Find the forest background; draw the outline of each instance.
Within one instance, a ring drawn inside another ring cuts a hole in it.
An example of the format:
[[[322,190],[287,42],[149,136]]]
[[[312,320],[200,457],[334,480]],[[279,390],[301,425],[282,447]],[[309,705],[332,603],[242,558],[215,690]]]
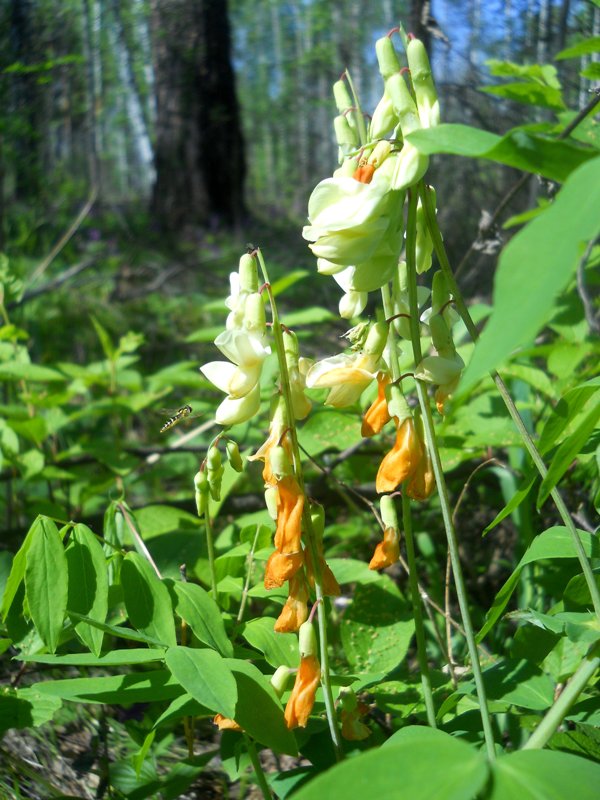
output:
[[[46,388],[20,397],[45,413],[43,423],[18,406],[18,373],[2,372],[1,465],[2,585],[8,576],[12,557],[37,513],[101,526],[111,492],[124,490],[142,529],[156,536],[148,505],[193,511],[192,480],[211,428],[200,419],[194,439],[166,443],[160,438],[161,406],[179,407],[188,402],[210,419],[216,396],[196,368],[214,355],[213,338],[221,326],[229,274],[250,240],[266,253],[288,323],[299,327],[309,353],[318,357],[345,330],[334,314],[340,293],[318,274],[301,232],[310,192],[338,163],[332,128],[335,106],[330,87],[347,67],[366,108],[372,112],[382,92],[373,43],[400,20],[428,45],[445,122],[460,122],[500,134],[525,121],[542,125],[586,104],[600,80],[597,51],[554,63],[554,56],[570,43],[600,35],[600,6],[591,0],[421,1],[290,0],[0,0],[0,277],[3,287],[3,357],[24,342]],[[426,179],[436,187],[440,227],[464,292],[475,303],[489,302],[498,255],[515,228],[502,229],[503,221],[553,196],[553,185],[533,178],[508,203],[492,227],[489,216],[511,189],[521,173],[493,162],[437,156]],[[474,566],[468,576],[481,623],[489,602],[529,543],[515,535],[515,517],[505,520],[494,539],[478,537],[496,513],[474,497],[462,509],[474,525],[465,531],[474,561],[493,565],[485,575]],[[500,90],[491,60],[555,65],[563,97],[519,97]],[[164,575],[176,575],[182,559],[203,580],[205,553],[181,533],[179,553],[157,541],[154,555]],[[574,289],[554,331],[599,329],[589,296]],[[242,492],[224,500],[223,529],[236,514],[249,523],[262,507],[259,481],[243,478]],[[0,772],[11,773],[10,759],[27,759],[41,744],[34,738],[5,736],[0,754]],[[548,377],[515,368],[513,387],[527,405],[532,390],[549,400]],[[572,486],[578,526],[593,531],[591,498]],[[473,467],[448,447],[457,495]],[[517,471],[523,466],[514,439],[491,436]],[[41,759],[49,776],[62,745],[60,732]],[[361,484],[363,465],[348,461],[341,478]],[[88,724],[76,715],[63,721],[63,731],[81,730]],[[489,479],[501,505],[511,491],[498,479]],[[320,457],[336,444],[333,430],[322,450],[312,450]],[[15,665],[6,659],[3,678],[14,680]],[[67,388],[51,372],[56,367],[72,381]],[[260,435],[249,433],[241,444],[255,447]],[[334,489],[315,490],[333,503]],[[565,380],[571,366],[558,366],[558,377]],[[474,446],[484,450],[484,426]],[[519,521],[527,528],[530,510]]]

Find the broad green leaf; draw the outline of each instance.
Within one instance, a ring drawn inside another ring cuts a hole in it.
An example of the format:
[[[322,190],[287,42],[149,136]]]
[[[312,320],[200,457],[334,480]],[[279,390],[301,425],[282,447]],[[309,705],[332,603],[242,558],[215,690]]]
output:
[[[593,36],[587,38],[582,41],[559,52],[555,57],[556,60],[563,60],[573,58],[577,58],[583,55],[593,53],[600,52],[600,36]]]
[[[36,690],[44,695],[50,695],[74,702],[89,703],[125,704],[155,702],[172,699],[182,694],[181,686],[168,670],[146,671],[142,674],[130,674],[88,678],[78,678],[40,682],[35,685]]]
[[[105,355],[109,361],[114,359],[116,352],[115,348],[107,331],[97,319],[94,315],[89,315]]]
[[[511,704],[527,709],[543,711],[550,707],[554,700],[554,692],[555,686],[552,679],[536,666],[524,660],[507,659],[502,662],[484,671],[483,676],[489,699]],[[475,683],[460,684],[459,691],[475,695]]]
[[[168,581],[167,586],[175,592],[175,611],[186,623],[201,642],[218,651],[221,655],[229,657],[233,655],[233,647],[227,635],[221,613],[218,606],[209,594],[200,585],[179,581]]]
[[[51,652],[56,651],[67,608],[68,584],[67,562],[61,537],[54,522],[46,518],[41,519],[28,551],[25,573],[26,596],[32,620],[38,633]]]
[[[234,716],[237,698],[237,691],[235,679],[226,660],[213,650],[205,649],[195,649],[179,646],[168,648],[165,659],[167,666],[178,683],[198,702],[202,705],[229,718]]]
[[[502,253],[495,280],[493,312],[474,351],[459,387],[460,393],[464,394],[489,372],[499,367],[514,349],[531,341],[548,319],[558,294],[566,287],[576,268],[586,243],[600,233],[600,216],[597,211],[600,206],[600,158],[596,158],[575,171],[558,194],[554,203],[538,217],[513,237]]]
[[[483,639],[503,613],[513,592],[518,584],[522,568],[527,564],[546,559],[577,558],[577,556],[571,535],[567,528],[558,525],[545,531],[534,539],[512,574],[504,584],[497,594],[491,607],[486,616],[486,621],[477,637],[479,642]],[[600,557],[600,543],[597,538],[585,531],[578,530],[582,544],[587,556],[596,558]]]
[[[274,282],[271,287],[272,292],[275,297],[284,292],[299,281],[300,281],[307,277],[310,273],[305,270],[293,270]]]
[[[21,546],[13,558],[9,575],[5,585],[4,593],[2,599],[2,619],[5,620],[25,575],[25,571],[28,551],[34,538],[38,535],[37,532],[41,528],[43,517],[38,517],[33,523],[28,532]]]
[[[549,466],[548,471],[541,484],[538,495],[537,502],[538,509],[542,506],[552,490],[560,480],[588,440],[591,433],[595,429],[600,418],[600,402],[597,402],[589,411],[572,434],[565,439],[555,453]]]
[[[341,763],[321,774],[294,794],[294,800],[322,800],[326,798],[381,798],[387,800],[403,800],[409,798],[424,800],[473,800],[483,788],[490,776],[486,759],[480,752],[446,733],[422,727],[417,730],[407,727],[389,739],[383,747],[365,752]]]
[[[125,604],[130,622],[137,630],[168,646],[175,646],[176,636],[173,612],[169,591],[158,577],[148,561],[137,553],[129,552],[125,558],[121,570],[121,582]]]
[[[194,700],[190,694],[184,693],[170,702],[168,706],[165,710],[154,722],[154,728],[188,716],[200,717],[213,716],[214,713]]]
[[[227,659],[226,662],[232,672],[236,682],[238,697],[233,717],[244,730],[257,741],[278,753],[297,754],[297,747],[295,738],[285,725],[283,708],[267,676],[263,675],[253,664],[237,659]]]
[[[66,376],[56,370],[43,366],[30,363],[10,362],[0,364],[0,380],[23,380],[46,383],[62,382],[66,381]]]
[[[352,604],[346,609],[341,626],[341,638],[345,653],[352,668],[361,672],[376,672],[389,673],[400,664],[406,655],[414,630],[414,621],[412,611],[409,606],[399,595],[397,590],[390,580],[376,582],[357,586]]]
[[[267,662],[275,669],[281,665],[286,665],[290,667],[297,667],[299,660],[298,640],[295,634],[278,633],[274,631],[274,619],[267,617],[260,617],[250,621],[243,626],[242,635],[247,642],[258,650],[264,655]]]
[[[575,418],[582,409],[590,397],[600,390],[600,378],[594,378],[569,390],[558,402],[546,423],[538,441],[538,450],[544,455],[555,443],[566,428]]]
[[[160,781],[161,787],[161,794],[162,800],[175,800],[182,797],[190,785],[206,765],[217,753],[216,748],[211,748],[199,755],[182,759],[178,761]]]
[[[492,773],[491,791],[486,797],[490,800],[564,800],[569,797],[578,800],[597,800],[600,783],[600,765],[589,760],[565,753],[543,750],[522,750],[499,758],[491,765]]]
[[[299,432],[299,440],[301,445],[310,455],[315,456],[329,450],[342,451],[360,440],[360,420],[357,415],[334,410],[322,410],[311,415]]]
[[[128,648],[120,650],[114,650],[98,656],[93,653],[75,653],[63,655],[35,654],[18,656],[19,661],[40,663],[53,665],[72,666],[120,666],[154,662],[164,660],[165,649],[157,648],[153,649],[143,648]]]
[[[555,110],[563,110],[565,106],[560,89],[546,85],[533,82],[517,82],[491,86],[483,86],[479,87],[480,91],[521,103],[548,108]]]
[[[108,608],[108,577],[106,559],[101,545],[87,526],[78,523],[73,530],[70,542],[65,552],[69,576],[68,609],[97,620],[101,623],[105,621]],[[95,655],[99,657],[102,647],[103,631],[92,627],[85,623],[80,622],[75,625],[76,633]]]
[[[149,761],[142,764],[138,773],[133,763],[123,760],[109,763],[109,773],[110,785],[118,792],[121,797],[125,797],[129,800],[144,800],[157,797],[161,787],[161,783],[157,773],[155,764]]]
[[[444,153],[491,160],[526,171],[542,175],[544,177],[561,183],[565,181],[573,171],[596,155],[593,151],[578,144],[547,138],[520,130],[514,130],[501,137],[483,130],[460,124],[443,124],[433,128],[417,130],[407,136],[408,140],[422,152],[429,154]]]
[[[37,727],[51,720],[57,710],[62,706],[61,698],[46,696],[37,691],[35,687],[17,690],[5,687],[0,695],[0,734],[12,728],[23,729],[21,728]]]

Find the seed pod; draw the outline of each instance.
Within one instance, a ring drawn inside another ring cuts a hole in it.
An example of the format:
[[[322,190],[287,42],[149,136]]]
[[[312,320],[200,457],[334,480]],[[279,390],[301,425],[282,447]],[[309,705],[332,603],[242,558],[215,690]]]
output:
[[[276,486],[268,486],[265,490],[264,494],[266,507],[270,517],[274,520],[277,520],[278,512],[278,490]]]
[[[278,697],[282,696],[286,688],[289,677],[293,672],[294,670],[284,665],[280,665],[270,679],[270,682],[274,690]]]
[[[226,451],[229,463],[236,472],[243,472],[243,462],[239,450],[238,444],[232,440],[227,440],[226,445]]]
[[[207,455],[206,460],[207,468],[209,472],[218,470],[222,463],[222,458],[218,446],[213,444],[209,449]]]
[[[406,52],[416,99],[421,124],[424,128],[437,126],[440,121],[440,114],[439,101],[432,75],[429,59],[423,42],[418,39],[412,39],[408,44]]]
[[[398,125],[399,121],[392,102],[385,90],[383,95],[375,109],[370,124],[369,133],[370,139],[380,139],[384,137]]]
[[[269,453],[269,458],[271,469],[276,478],[279,480],[283,477],[288,476],[292,474],[292,467],[286,451],[283,447],[278,445],[272,448]]]
[[[382,322],[379,322],[372,325],[364,346],[364,351],[366,354],[379,356],[381,355],[386,345],[388,336],[388,327],[386,323]]]
[[[355,130],[353,129],[345,115],[337,115],[334,120],[334,130],[337,143],[341,150],[344,157],[357,148],[359,143],[358,136]]]
[[[209,488],[208,477],[206,471],[201,469],[196,474],[194,478],[195,495],[195,499],[198,515],[201,516],[205,513],[208,505]]]
[[[432,263],[433,243],[427,225],[424,207],[419,199],[416,212],[416,270],[418,274],[424,273],[431,267]]]

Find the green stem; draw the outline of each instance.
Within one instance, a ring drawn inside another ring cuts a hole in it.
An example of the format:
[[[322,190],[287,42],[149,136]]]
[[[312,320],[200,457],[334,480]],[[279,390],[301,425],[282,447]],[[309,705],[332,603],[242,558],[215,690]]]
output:
[[[600,656],[587,655],[562,692],[557,700],[549,710],[522,749],[542,749],[556,731],[571,707],[575,702],[597,669],[600,665]]]
[[[433,728],[437,727],[431,680],[428,665],[425,633],[422,610],[422,601],[418,586],[417,570],[412,532],[412,525],[410,499],[403,490],[402,495],[402,514],[408,565],[408,572],[415,626],[417,646],[417,656],[420,669],[428,723]],[[400,371],[398,353],[396,343],[396,333],[391,323],[388,332],[388,348],[392,381],[398,381],[400,377]],[[385,317],[390,320],[394,312],[394,307],[388,283],[381,288]]]
[[[336,758],[339,761],[343,759],[343,749],[334,704],[330,675],[326,609],[322,586],[322,578],[315,533],[308,505],[305,501],[302,516],[302,521],[307,543],[310,549],[314,571],[320,650],[321,682],[323,690],[325,709]],[[295,475],[301,489],[305,494],[302,463],[295,422],[288,367],[285,352],[282,329],[265,262],[261,250],[257,249],[257,255],[266,287],[268,292],[272,316],[272,328],[280,373],[282,395],[285,403],[294,463]]]
[[[213,533],[212,522],[210,516],[208,502],[206,508],[204,515],[205,528],[206,532],[207,550],[211,581],[211,590],[213,598],[216,603],[218,599],[217,590],[217,582],[215,562],[214,540]]]
[[[421,409],[426,441],[432,462],[433,471],[438,489],[442,514],[454,577],[456,593],[462,619],[478,697],[488,758],[495,760],[495,747],[485,688],[468,603],[468,599],[460,559],[456,533],[453,523],[448,491],[437,445],[431,408],[425,384],[421,380],[415,379],[417,394]],[[408,213],[406,233],[406,260],[407,264],[411,335],[415,364],[419,364],[422,358],[420,339],[416,273],[416,216],[418,193],[414,188],[409,194]]]
[[[421,182],[421,197],[429,230],[437,257],[457,309],[473,341],[478,341],[479,334],[460,291],[452,271],[437,222],[431,194],[427,190],[423,182]],[[592,568],[587,557],[578,531],[556,485],[550,493],[560,517],[570,534],[589,590],[596,615],[600,621],[600,590],[595,580]],[[547,469],[541,455],[528,431],[504,382],[495,370],[491,375],[510,415],[535,466],[543,480],[547,474]]]
[[[246,576],[242,593],[241,601],[236,620],[239,624],[242,620],[247,602],[250,583],[254,570],[254,557],[259,535],[260,527],[261,526],[257,525],[255,534],[250,551],[246,560],[247,568]]]
[[[417,651],[428,722],[431,727],[437,728],[435,709],[428,663],[420,592],[418,587],[417,570],[412,525],[410,499],[403,488],[402,493],[402,511],[403,527],[409,571],[408,575],[412,601],[417,645]]]
[[[264,800],[272,800],[272,794],[268,785],[264,771],[260,762],[254,741],[249,736],[244,734],[247,749],[251,762],[253,766],[257,782],[262,794]]]

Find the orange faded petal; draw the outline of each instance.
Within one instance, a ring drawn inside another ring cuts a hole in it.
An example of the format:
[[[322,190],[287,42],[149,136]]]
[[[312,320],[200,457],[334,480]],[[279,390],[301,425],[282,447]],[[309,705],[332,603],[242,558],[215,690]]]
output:
[[[399,537],[397,531],[392,527],[387,527],[384,533],[383,541],[377,545],[373,556],[369,564],[369,569],[376,570],[382,569],[396,563],[399,559]]]
[[[213,719],[213,723],[221,730],[232,730],[241,732],[243,730],[235,720],[226,717],[219,713],[217,713]]]
[[[298,630],[301,624],[305,622],[308,616],[308,589],[304,575],[300,573],[289,580],[289,596],[275,624],[274,629],[277,632],[294,632]]]
[[[304,560],[304,555],[301,549],[298,553],[283,554],[276,550],[269,558],[265,568],[264,585],[266,589],[276,588],[282,586],[285,581],[289,580],[293,577],[303,564]]]
[[[391,419],[385,394],[385,389],[391,380],[386,373],[380,373],[377,378],[378,384],[378,394],[376,399],[366,411],[362,421],[361,434],[364,437],[370,437],[380,432],[386,423]]]
[[[313,707],[316,693],[320,680],[320,665],[316,656],[305,656],[301,660],[292,692],[285,709],[285,721],[289,730],[297,727],[305,727]]]
[[[360,721],[361,712],[357,709],[350,711],[342,709],[341,716],[341,734],[344,739],[351,741],[358,741],[363,740],[369,736],[372,731],[367,725]]]
[[[375,169],[375,165],[366,163],[368,164],[359,165],[353,174],[353,178],[358,181],[362,183],[368,184],[371,182]]]
[[[423,446],[423,456],[413,476],[405,489],[407,496],[415,500],[424,501],[431,495],[435,488],[435,479],[430,456],[427,447]]]
[[[294,476],[286,476],[277,482],[278,493],[277,510],[277,527],[274,540],[275,547],[282,553],[294,553],[300,551],[301,531],[301,523],[304,504],[304,496]]]
[[[339,596],[341,593],[341,589],[329,566],[319,552],[318,560],[321,576],[322,591],[324,596]],[[311,553],[308,547],[305,551],[305,560],[306,572],[309,584],[314,590],[315,584],[315,576]],[[320,548],[322,550],[322,543]]]
[[[423,452],[422,447],[415,429],[414,419],[409,417],[402,422],[398,426],[395,444],[391,451],[386,454],[381,463],[376,478],[376,489],[378,493],[391,492],[395,490],[399,484],[408,479],[415,473]]]

